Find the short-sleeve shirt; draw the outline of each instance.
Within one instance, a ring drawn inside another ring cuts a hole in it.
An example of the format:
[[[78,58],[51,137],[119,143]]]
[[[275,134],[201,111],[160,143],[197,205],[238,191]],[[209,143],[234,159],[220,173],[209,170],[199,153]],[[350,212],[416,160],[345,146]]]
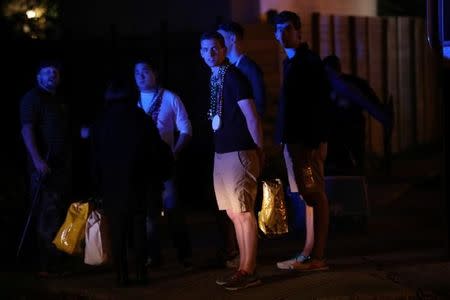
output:
[[[192,127],[185,107],[178,95],[169,90],[164,89],[162,96],[162,100],[160,110],[157,117],[156,124],[162,139],[165,142],[170,146],[173,152],[175,145],[175,138],[174,136],[175,130],[182,134],[186,134],[192,136]],[[152,92],[151,95],[153,99],[151,102],[146,102],[139,100],[137,106],[143,109],[146,113],[155,101],[154,92]]]
[[[38,87],[35,87],[22,97],[20,108],[21,125],[30,124],[34,125],[36,143],[40,154],[45,160],[47,157],[51,167],[54,168],[64,165],[69,150],[68,139],[68,116],[67,105],[63,103],[59,97],[53,95]]]
[[[214,132],[214,136],[215,152],[220,153],[224,153],[244,150],[255,149],[256,145],[248,129],[245,117],[238,103],[240,100],[249,99],[253,102],[253,98],[249,81],[236,67],[230,65],[228,68],[224,78],[223,93],[223,102],[221,119],[222,123],[220,128]]]
[[[263,115],[264,116],[266,104],[266,95],[264,82],[262,70],[260,68],[252,59],[245,55],[241,55],[235,65],[247,78],[251,84],[253,97],[254,101],[255,101],[256,109],[262,119]]]

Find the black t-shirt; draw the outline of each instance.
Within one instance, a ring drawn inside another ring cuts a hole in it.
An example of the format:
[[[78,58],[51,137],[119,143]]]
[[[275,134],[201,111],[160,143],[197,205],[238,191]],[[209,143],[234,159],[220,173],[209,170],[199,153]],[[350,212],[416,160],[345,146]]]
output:
[[[69,129],[67,104],[64,104],[60,98],[47,92],[39,87],[36,87],[29,91],[21,100],[20,115],[22,125],[31,124],[34,126],[36,143],[40,154],[45,160],[48,157],[49,164],[52,169],[66,166],[69,153],[70,152],[68,131]]]
[[[253,140],[247,126],[246,120],[239,106],[238,101],[253,98],[249,81],[235,66],[229,66],[224,79],[223,93],[222,124],[220,128],[214,132],[215,152],[220,153],[224,153],[244,150],[255,149],[256,145]]]

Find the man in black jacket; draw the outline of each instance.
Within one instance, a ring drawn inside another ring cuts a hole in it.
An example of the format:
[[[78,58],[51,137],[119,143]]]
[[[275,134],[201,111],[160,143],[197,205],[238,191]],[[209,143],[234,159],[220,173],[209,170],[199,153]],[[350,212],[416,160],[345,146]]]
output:
[[[148,199],[149,194],[155,197],[160,197],[163,181],[170,177],[173,161],[170,149],[161,139],[155,125],[143,111],[135,106],[135,102],[130,99],[128,91],[124,84],[119,80],[111,83],[105,94],[106,103],[107,107],[96,123],[93,130],[93,171],[102,197],[105,214],[109,221],[112,244],[112,252],[119,285],[125,285],[128,281],[127,250],[127,241],[132,233],[133,237],[136,259],[136,275],[138,282],[143,283],[147,282],[146,263],[146,229],[145,222],[149,201],[158,199]],[[151,191],[147,190],[150,182]]]
[[[283,64],[283,80],[279,108],[277,135],[278,141],[284,146],[285,154],[285,160],[292,165],[291,174],[297,186],[307,205],[313,207],[314,235],[314,245],[310,257],[305,260],[292,262],[291,268],[302,271],[308,271],[323,270],[328,268],[325,259],[325,250],[328,231],[329,215],[328,200],[325,193],[324,178],[324,162],[326,157],[330,102],[329,98],[330,88],[320,57],[311,51],[306,43],[302,43],[301,36],[301,22],[297,14],[289,11],[282,11],[275,19],[276,29],[275,36],[277,40],[284,49],[287,56]]]

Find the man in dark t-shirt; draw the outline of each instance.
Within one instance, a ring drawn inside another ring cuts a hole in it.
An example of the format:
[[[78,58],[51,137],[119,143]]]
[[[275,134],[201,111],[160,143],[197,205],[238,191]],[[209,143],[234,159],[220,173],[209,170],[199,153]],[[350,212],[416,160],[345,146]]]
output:
[[[263,74],[261,68],[245,53],[244,40],[244,29],[239,23],[233,22],[227,22],[219,25],[217,30],[224,38],[225,44],[227,51],[226,55],[230,63],[237,67],[246,77],[249,81],[251,85],[252,93],[256,108],[261,120],[263,120],[266,104],[266,94]],[[237,266],[239,262],[238,249],[234,226],[227,216],[220,210],[218,217],[220,231],[223,236],[223,240],[225,245],[224,250],[224,259],[226,267],[233,268]],[[260,196],[256,204],[256,210],[260,205]]]
[[[31,194],[35,200],[33,213],[36,217],[37,236],[40,262],[40,276],[47,276],[51,273],[57,271],[58,259],[58,252],[52,242],[63,220],[66,206],[66,196],[69,190],[71,167],[71,157],[70,144],[68,138],[68,115],[67,106],[57,94],[57,88],[60,82],[60,70],[59,63],[55,61],[45,61],[40,64],[37,74],[37,85],[22,97],[20,108],[20,115],[22,127],[21,132],[28,154]]]
[[[223,37],[218,32],[209,32],[202,35],[200,53],[206,64],[210,67],[212,71],[210,85],[211,90],[209,115],[214,133],[215,156],[214,161],[214,187],[219,210],[225,210],[232,221],[235,228],[239,249],[240,260],[238,269],[232,274],[223,278],[218,278],[215,282],[229,290],[236,290],[259,284],[260,280],[255,276],[257,245],[257,224],[254,212],[254,206],[257,189],[257,179],[260,173],[263,141],[262,140],[262,127],[252,96],[250,84],[243,74],[225,60],[226,50]]]

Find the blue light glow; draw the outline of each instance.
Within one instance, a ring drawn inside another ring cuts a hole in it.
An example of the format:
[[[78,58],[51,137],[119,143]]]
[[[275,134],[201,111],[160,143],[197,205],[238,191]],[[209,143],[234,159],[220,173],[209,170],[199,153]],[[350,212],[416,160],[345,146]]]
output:
[[[444,58],[449,59],[450,59],[450,46],[444,46],[443,49],[443,54]]]

